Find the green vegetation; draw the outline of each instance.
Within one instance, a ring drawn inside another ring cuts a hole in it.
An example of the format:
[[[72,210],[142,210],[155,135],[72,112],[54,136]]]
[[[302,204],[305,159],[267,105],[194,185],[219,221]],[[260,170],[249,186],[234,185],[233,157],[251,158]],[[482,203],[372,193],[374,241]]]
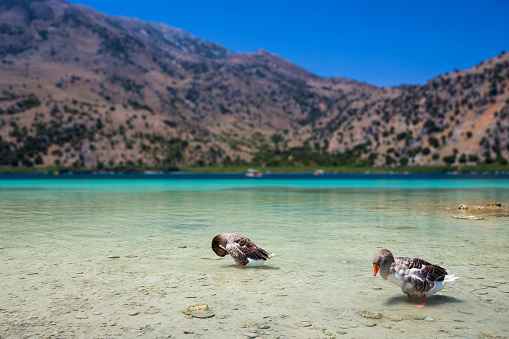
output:
[[[197,166],[187,166],[179,167],[170,165],[162,166],[142,166],[132,163],[114,166],[104,166],[94,169],[86,169],[81,167],[65,166],[25,167],[0,166],[0,174],[51,174],[58,173],[62,174],[69,173],[98,173],[103,172],[107,173],[111,172],[118,173],[142,173],[146,171],[150,171],[166,173],[174,172],[197,173],[245,173],[248,168],[259,168],[249,165],[227,166],[211,166],[207,167]],[[359,166],[342,166],[320,167],[326,174],[337,173],[385,173],[424,174],[457,173],[462,174],[509,173],[509,166],[497,164],[483,164],[479,165],[458,167],[454,166],[429,166],[409,165],[397,167],[393,167],[383,166],[379,167]],[[274,173],[312,173],[319,167],[313,166],[267,166],[259,169],[265,172]]]
[[[140,103],[137,101],[133,99],[128,99],[128,104],[131,105],[132,108],[136,110],[145,110],[151,112],[153,115],[154,113],[154,112],[152,108],[150,106]]]
[[[27,96],[23,98],[16,103],[8,107],[5,111],[8,115],[11,115],[24,112],[32,108],[40,106],[41,104],[40,100],[32,93]],[[9,92],[4,90],[3,92],[4,96],[2,99],[7,100],[17,98],[17,96],[11,95],[11,97]],[[0,108],[0,116],[3,112]]]

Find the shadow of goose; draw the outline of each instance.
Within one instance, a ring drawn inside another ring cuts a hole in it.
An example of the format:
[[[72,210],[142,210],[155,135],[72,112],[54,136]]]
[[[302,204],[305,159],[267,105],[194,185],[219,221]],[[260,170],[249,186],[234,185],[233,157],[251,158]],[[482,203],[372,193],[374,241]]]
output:
[[[452,296],[442,295],[433,295],[432,297],[426,298],[426,307],[432,307],[444,305],[448,304],[463,303],[464,301],[460,299],[456,298]],[[394,296],[388,299],[385,303],[386,306],[390,306],[399,305],[405,303],[412,305],[421,304],[421,299],[417,297],[413,297],[409,300],[405,295],[401,296]]]

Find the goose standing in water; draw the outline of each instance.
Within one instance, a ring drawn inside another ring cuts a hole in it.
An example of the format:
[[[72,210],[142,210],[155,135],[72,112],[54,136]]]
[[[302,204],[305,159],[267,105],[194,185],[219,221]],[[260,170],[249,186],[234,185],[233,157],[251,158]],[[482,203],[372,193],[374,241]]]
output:
[[[268,259],[275,255],[272,253],[268,253],[264,250],[256,245],[248,238],[238,234],[232,233],[223,233],[214,237],[212,241],[212,249],[217,255],[223,257],[229,253],[239,267],[248,266],[261,265]]]
[[[381,249],[373,256],[374,277],[379,270],[383,279],[401,287],[402,291],[407,295],[409,299],[413,296],[418,296],[422,298],[422,304],[413,306],[417,308],[423,308],[425,305],[425,298],[428,297],[441,290],[447,283],[452,282],[459,278],[452,275],[447,275],[447,271],[443,268],[437,265],[433,265],[419,258],[402,257],[394,258],[392,253],[386,249]]]

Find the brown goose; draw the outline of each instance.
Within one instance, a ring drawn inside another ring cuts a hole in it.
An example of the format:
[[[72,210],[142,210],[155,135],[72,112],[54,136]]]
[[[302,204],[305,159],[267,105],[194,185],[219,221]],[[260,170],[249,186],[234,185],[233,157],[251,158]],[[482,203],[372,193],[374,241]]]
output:
[[[401,287],[402,291],[407,295],[409,299],[413,296],[418,296],[422,298],[422,304],[413,306],[417,308],[421,308],[425,306],[425,298],[430,296],[439,291],[444,287],[446,283],[452,282],[459,278],[452,275],[448,275],[445,269],[437,265],[433,265],[419,258],[402,257],[394,258],[392,253],[386,249],[381,249],[373,256],[374,276],[376,276],[379,270],[383,279]]]
[[[226,255],[230,254],[239,267],[257,265],[261,265],[268,259],[274,256],[274,252],[270,254],[255,244],[248,238],[238,234],[232,233],[223,233],[214,237],[212,241],[212,249],[217,255],[223,257]]]

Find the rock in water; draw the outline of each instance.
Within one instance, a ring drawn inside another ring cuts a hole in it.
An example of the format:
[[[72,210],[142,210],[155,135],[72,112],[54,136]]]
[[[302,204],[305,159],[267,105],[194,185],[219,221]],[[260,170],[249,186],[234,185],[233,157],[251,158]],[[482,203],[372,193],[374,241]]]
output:
[[[208,305],[204,304],[199,304],[195,305],[189,306],[181,310],[181,312],[187,315],[198,318],[209,318],[215,316],[215,313],[210,309]]]
[[[378,319],[382,318],[382,314],[377,312],[366,310],[362,310],[358,312],[359,315],[366,318],[374,319]]]
[[[477,220],[484,220],[484,218],[483,217],[471,216],[451,216],[452,218],[459,219]]]

